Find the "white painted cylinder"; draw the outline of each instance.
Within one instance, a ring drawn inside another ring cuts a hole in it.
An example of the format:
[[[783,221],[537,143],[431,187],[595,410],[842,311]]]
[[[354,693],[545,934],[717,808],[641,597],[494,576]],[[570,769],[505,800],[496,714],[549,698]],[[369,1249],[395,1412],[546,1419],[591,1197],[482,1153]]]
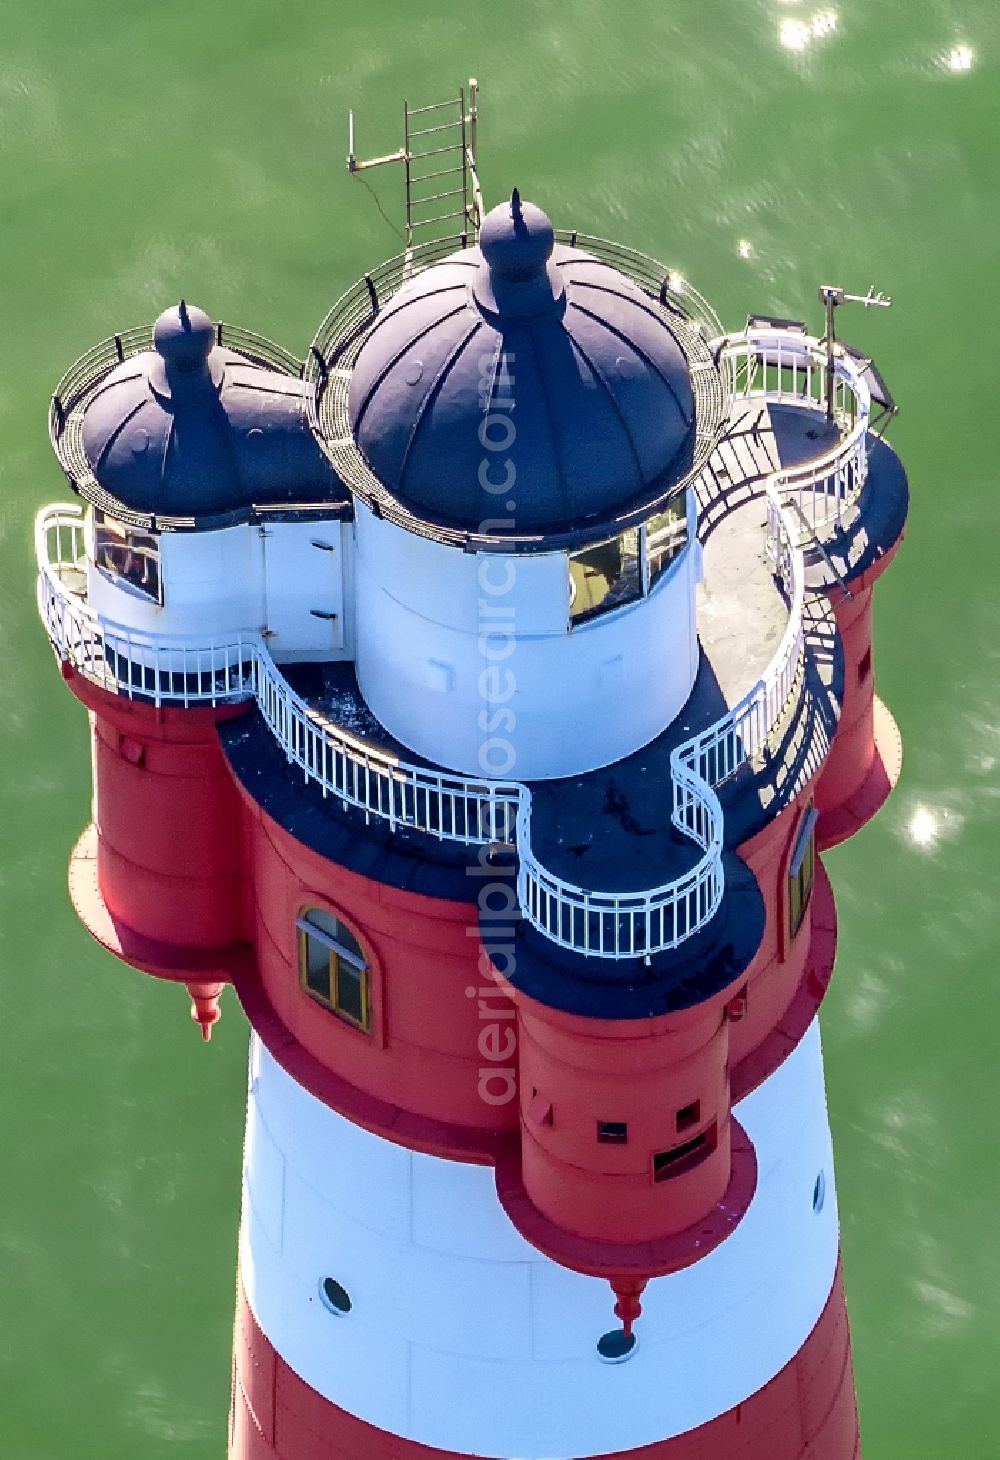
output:
[[[297,1086],[253,1036],[240,1248],[243,1282],[250,1307],[275,1350],[304,1381],[337,1406],[383,1430],[432,1447],[489,1457],[582,1457],[631,1449],[687,1432],[732,1408],[768,1383],[797,1353],[818,1321],[833,1286],[839,1237],[819,1030],[816,1021],[780,1069],[735,1108],[756,1149],[760,1183],[747,1214],[727,1242],[689,1269],[651,1282],[644,1293],[638,1350],[627,1364],[605,1365],[595,1352],[598,1337],[615,1326],[609,1284],[564,1270],[531,1248],[509,1224],[496,1198],[492,1170],[413,1153],[352,1125]],[[349,1315],[330,1313],[319,1296],[325,1277],[335,1278],[352,1298]]]
[[[569,564],[565,553],[469,554],[376,518],[360,502],[356,506],[356,654],[359,685],[373,713],[401,743],[434,762],[469,775],[530,780],[578,774],[615,762],[649,742],[675,718],[690,694],[698,664],[694,593],[701,574],[701,551],[693,537],[647,597],[569,628]]]
[[[187,637],[207,645],[239,632],[267,631],[270,652],[278,662],[345,658],[345,557],[353,540],[340,520],[304,519],[240,525],[206,531],[164,532],[157,535],[162,602],[157,602],[94,563],[93,527],[88,525],[88,603],[103,618],[137,633]],[[137,647],[133,656],[142,663],[142,649]]]

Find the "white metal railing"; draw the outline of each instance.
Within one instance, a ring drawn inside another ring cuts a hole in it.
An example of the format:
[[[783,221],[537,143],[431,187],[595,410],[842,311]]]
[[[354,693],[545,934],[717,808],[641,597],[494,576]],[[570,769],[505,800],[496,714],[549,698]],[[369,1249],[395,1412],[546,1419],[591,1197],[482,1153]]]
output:
[[[253,694],[253,669],[260,635],[236,633],[207,641],[199,636],[162,636],[120,625],[97,614],[87,601],[87,556],[82,508],[59,506],[43,509],[36,522],[36,554],[39,569],[38,608],[55,650],[92,682],[114,694],[189,707],[201,704],[218,705]]]
[[[254,672],[254,693],[263,718],[290,761],[296,765],[329,796],[388,822],[391,829],[408,828],[467,845],[485,845],[505,840],[520,798],[528,792],[518,784],[473,779],[412,765],[347,732],[318,713],[293,691],[266,649],[263,640],[259,640]]]
[[[842,525],[846,513],[855,505],[867,478],[871,395],[864,377],[864,364],[837,344],[833,360],[833,400],[835,420],[843,434],[841,441],[818,457],[796,466],[780,468],[768,480],[783,503],[795,503],[801,524],[806,524],[815,538]],[[819,412],[826,411],[829,367],[826,341],[791,329],[758,327],[716,341],[735,396],[750,399],[759,398],[773,404],[792,404]]]
[[[255,697],[264,720],[289,759],[327,794],[398,827],[410,827],[446,839],[477,845],[497,840],[496,827],[515,818],[502,807],[515,804],[523,789],[515,783],[479,781],[409,765],[330,722],[295,693],[274,662],[261,635],[251,630],[211,639],[149,633],[114,623],[95,612],[86,601],[85,551],[82,509],[60,505],[43,509],[36,522],[36,552],[39,570],[38,595],[40,613],[56,652],[93,683],[115,694],[184,707],[217,706]]]
[[[804,653],[804,563],[795,541],[790,514],[768,486],[768,552],[782,578],[790,607],[788,624],[774,659],[763,677],[724,718],[675,748],[670,757],[673,801],[672,823],[703,851],[696,865],[674,882],[643,892],[599,893],[568,882],[542,867],[533,854],[530,835],[530,805],[522,804],[518,819],[518,893],[521,909],[535,927],[560,945],[603,957],[635,956],[677,947],[704,927],[718,909],[723,893],[723,814],[715,789],[759,754],[781,719],[801,673]]]
[[[81,508],[57,505],[42,510],[36,522],[39,609],[55,651],[89,680],[112,693],[180,706],[217,705],[255,697],[264,721],[287,756],[323,793],[388,823],[468,845],[516,841],[519,858],[517,889],[522,914],[545,936],[564,947],[607,959],[641,956],[676,947],[704,927],[717,910],[723,894],[723,815],[715,788],[759,753],[787,707],[802,664],[804,567],[787,511],[768,487],[768,546],[791,603],[788,627],[769,670],[736,707],[715,724],[671,752],[672,821],[703,853],[695,865],[675,881],[650,890],[602,892],[573,885],[539,863],[531,843],[531,791],[520,783],[473,779],[412,765],[345,731],[306,703],[288,684],[259,633],[248,631],[209,641],[137,631],[103,618],[87,603],[86,548]]]

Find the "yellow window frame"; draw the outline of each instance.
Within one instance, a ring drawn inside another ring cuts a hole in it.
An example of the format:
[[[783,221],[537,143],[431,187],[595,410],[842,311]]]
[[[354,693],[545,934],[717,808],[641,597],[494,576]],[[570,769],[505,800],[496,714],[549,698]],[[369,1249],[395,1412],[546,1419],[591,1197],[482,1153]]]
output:
[[[357,956],[309,918],[312,908],[306,908],[297,919],[299,978],[301,988],[308,996],[348,1024],[367,1034],[372,1032],[371,974],[369,962]],[[330,996],[329,1000],[309,984],[309,970],[310,940],[322,946],[328,957]],[[361,1004],[360,1020],[344,1006],[340,991],[341,965],[346,963],[358,976]],[[338,921],[335,914],[328,914]]]
[[[788,917],[789,939],[794,939],[802,927],[810,904],[815,878],[816,853],[815,844],[815,826],[819,815],[811,805],[803,817],[797,832],[788,874]]]

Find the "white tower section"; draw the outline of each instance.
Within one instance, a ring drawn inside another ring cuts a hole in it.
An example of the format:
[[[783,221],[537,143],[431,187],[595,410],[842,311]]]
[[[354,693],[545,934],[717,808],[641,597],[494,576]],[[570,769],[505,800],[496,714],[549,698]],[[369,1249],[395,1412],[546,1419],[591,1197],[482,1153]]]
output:
[[[816,1020],[788,1059],[734,1111],[752,1139],[759,1164],[758,1186],[747,1214],[729,1240],[699,1262],[648,1287],[636,1360],[623,1368],[600,1363],[594,1345],[607,1324],[606,1286],[550,1262],[514,1232],[497,1200],[492,1169],[411,1152],[352,1124],[317,1100],[289,1077],[253,1036],[240,1251],[243,1288],[257,1321],[282,1359],[328,1402],[378,1428],[425,1446],[482,1457],[585,1457],[638,1448],[696,1429],[757,1393],[794,1358],[813,1330],[830,1296],[838,1262],[838,1223],[818,1024]],[[329,1311],[320,1294],[327,1277],[341,1285],[351,1302],[348,1314]]]
[[[694,531],[648,594],[574,624],[571,600],[574,584],[568,553],[469,553],[378,518],[358,502],[355,525],[357,670],[360,688],[373,712],[404,745],[452,770],[495,778],[538,779],[586,772],[629,755],[663,731],[687,701],[698,667],[694,592],[701,575],[701,550]],[[629,716],[611,713],[623,701],[630,705]]]

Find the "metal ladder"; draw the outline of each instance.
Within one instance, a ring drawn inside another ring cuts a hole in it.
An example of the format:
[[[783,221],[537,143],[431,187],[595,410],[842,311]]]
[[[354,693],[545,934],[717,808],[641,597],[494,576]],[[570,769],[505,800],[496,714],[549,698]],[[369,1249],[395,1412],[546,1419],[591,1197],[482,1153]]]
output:
[[[440,240],[475,240],[484,213],[477,168],[478,82],[473,78],[469,80],[467,105],[465,88],[461,88],[456,99],[411,108],[404,100],[404,145],[397,152],[364,160],[356,158],[354,112],[350,112],[348,169],[352,174],[389,163],[403,162],[405,177],[405,240],[407,253],[417,246]]]

